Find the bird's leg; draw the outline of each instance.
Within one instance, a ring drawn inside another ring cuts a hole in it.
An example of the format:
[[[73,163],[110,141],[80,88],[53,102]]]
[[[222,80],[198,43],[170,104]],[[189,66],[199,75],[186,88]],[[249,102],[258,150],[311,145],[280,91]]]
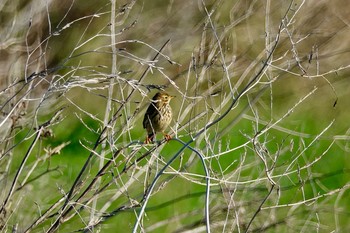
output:
[[[154,138],[154,134],[149,134],[146,138],[145,142],[144,143],[146,144],[153,143]]]

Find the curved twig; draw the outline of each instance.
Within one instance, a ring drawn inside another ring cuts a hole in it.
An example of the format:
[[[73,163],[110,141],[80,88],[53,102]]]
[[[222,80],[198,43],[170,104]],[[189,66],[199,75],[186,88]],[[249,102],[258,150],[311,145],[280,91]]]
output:
[[[198,155],[202,163],[205,172],[206,186],[206,194],[205,209],[206,229],[208,233],[210,232],[209,210],[209,203],[210,183],[209,172],[204,160],[205,160],[204,156],[199,152],[184,142],[179,139],[171,139],[177,141],[184,145],[167,163],[158,173],[155,177],[150,185],[146,191],[143,198],[143,203],[140,211],[137,217],[137,218],[136,222],[134,226],[133,233],[137,233],[136,232],[139,226],[146,207],[151,194],[156,184],[160,177],[164,172],[172,163],[184,150],[186,148],[188,148],[194,152]]]

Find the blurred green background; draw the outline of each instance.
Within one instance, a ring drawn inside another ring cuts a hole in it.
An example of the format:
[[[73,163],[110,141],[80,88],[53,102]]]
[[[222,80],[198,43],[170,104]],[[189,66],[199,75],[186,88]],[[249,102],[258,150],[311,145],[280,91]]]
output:
[[[45,232],[57,218],[62,202],[52,209],[48,209],[69,192],[109,119],[116,118],[109,126],[105,147],[101,144],[94,150],[92,159],[84,172],[70,203],[74,207],[57,232],[83,231],[89,225],[92,232],[132,232],[144,195],[157,174],[183,146],[175,139],[157,148],[135,143],[144,141],[146,134],[141,126],[144,112],[156,90],[154,85],[164,85],[167,92],[177,96],[171,103],[175,115],[169,131],[178,139],[188,143],[208,123],[227,113],[224,118],[197,137],[190,145],[203,155],[210,172],[210,225],[213,232],[349,232],[349,144],[349,42],[349,13],[345,1],[240,1],[117,1],[115,11],[115,45],[111,41],[111,20],[113,8],[110,1],[30,1],[22,2],[4,1],[1,5],[1,37],[0,60],[2,121],[14,109],[10,118],[21,115],[18,121],[6,121],[2,126],[1,185],[3,189],[0,201],[4,201],[24,156],[34,138],[36,128],[63,106],[62,121],[50,127],[54,136],[40,139],[26,162],[10,201],[0,216],[0,226],[4,232],[18,231]],[[205,232],[205,175],[202,163],[196,154],[187,148],[174,161],[161,177],[151,195],[142,222],[143,232]],[[113,154],[131,142],[136,142],[122,150],[97,183],[81,200],[75,201]],[[264,72],[231,109],[230,104],[262,68],[270,52],[274,52]],[[58,68],[43,77],[38,76],[26,86],[19,81],[32,74],[51,68]],[[50,149],[69,142],[58,154],[49,155]],[[152,152],[125,172],[125,168],[143,156],[148,151]],[[21,101],[27,103],[22,113],[14,105]],[[152,61],[157,51],[170,39],[157,59]],[[46,217],[30,229],[29,227],[41,216]],[[95,191],[107,184],[108,188],[96,195]],[[95,202],[84,203],[93,196],[98,197]],[[267,172],[273,178],[275,186],[267,179]],[[272,50],[278,33],[279,39],[276,49]],[[113,59],[113,45],[116,49],[116,60]],[[100,160],[103,153],[107,159]]]

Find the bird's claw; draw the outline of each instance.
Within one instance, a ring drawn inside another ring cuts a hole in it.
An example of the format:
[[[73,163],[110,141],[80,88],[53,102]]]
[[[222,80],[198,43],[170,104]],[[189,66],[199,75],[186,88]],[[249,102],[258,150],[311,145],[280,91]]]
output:
[[[172,139],[173,138],[169,135],[167,134],[163,135],[165,136],[165,140],[168,141]]]
[[[149,137],[147,135],[145,142],[143,143],[148,144],[153,143],[154,136],[153,138],[153,136]]]

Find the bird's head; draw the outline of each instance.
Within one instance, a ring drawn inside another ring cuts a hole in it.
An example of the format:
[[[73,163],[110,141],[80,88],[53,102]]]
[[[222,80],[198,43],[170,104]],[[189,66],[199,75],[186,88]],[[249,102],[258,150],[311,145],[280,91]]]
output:
[[[167,93],[163,92],[158,92],[153,98],[153,99],[155,102],[159,102],[167,104],[171,102],[169,101],[176,96],[172,96]]]

